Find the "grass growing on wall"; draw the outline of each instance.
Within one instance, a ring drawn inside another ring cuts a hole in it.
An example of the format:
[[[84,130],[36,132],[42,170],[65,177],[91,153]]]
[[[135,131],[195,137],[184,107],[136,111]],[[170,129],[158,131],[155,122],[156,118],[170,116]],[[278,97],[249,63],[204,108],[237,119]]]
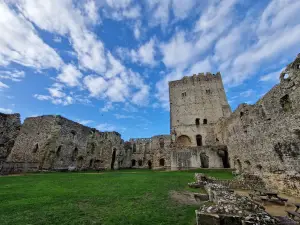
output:
[[[57,224],[61,225],[66,224],[94,224],[111,225],[120,224],[124,225],[129,224],[143,225],[172,224],[195,224],[195,212],[196,206],[181,205],[170,199],[169,194],[170,190],[180,191],[186,190],[187,183],[194,181],[194,173],[197,171],[183,171],[173,172],[138,170],[120,171],[97,173],[51,173],[29,174],[22,176],[16,176],[0,177],[0,224]],[[230,171],[214,170],[198,170],[198,172],[203,172],[215,177],[229,180],[232,176]]]

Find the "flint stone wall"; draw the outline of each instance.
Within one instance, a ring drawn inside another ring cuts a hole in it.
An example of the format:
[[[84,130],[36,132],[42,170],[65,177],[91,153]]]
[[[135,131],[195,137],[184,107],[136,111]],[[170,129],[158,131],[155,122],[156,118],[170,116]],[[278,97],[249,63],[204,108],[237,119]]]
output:
[[[281,82],[272,89],[254,105],[241,104],[231,115],[229,118],[220,120],[215,127],[215,132],[216,136],[221,143],[227,146],[231,164],[239,172],[253,173],[262,177],[269,189],[275,189],[300,196],[300,181],[299,177],[300,167],[300,68],[292,66],[296,61],[300,61],[299,55],[295,62],[289,65],[284,73],[288,74],[289,78],[282,78]]]
[[[171,153],[171,169],[174,170],[188,169],[201,168],[224,168],[223,158],[219,155],[221,150],[222,152],[227,150],[226,146],[210,146],[188,147],[183,147],[177,146],[179,147],[173,147]]]
[[[94,169],[100,170],[103,169],[116,169],[127,165],[124,159],[126,154],[123,148],[123,141],[118,132],[100,132],[95,129],[84,126],[80,124],[59,116],[42,116],[38,117],[27,118],[21,128],[20,133],[10,154],[7,159],[7,163],[20,162],[31,163],[38,162],[38,169],[43,170],[65,170],[74,166],[77,170]]]
[[[16,139],[19,133],[21,127],[20,114],[6,114],[0,113],[0,163],[6,161],[7,156],[9,155],[14,145]]]

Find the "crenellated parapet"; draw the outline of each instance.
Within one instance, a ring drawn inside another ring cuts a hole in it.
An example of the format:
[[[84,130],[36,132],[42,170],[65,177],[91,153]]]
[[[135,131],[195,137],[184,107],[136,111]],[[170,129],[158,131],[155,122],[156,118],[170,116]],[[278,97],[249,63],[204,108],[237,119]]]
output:
[[[182,79],[169,82],[169,86],[172,87],[179,86],[187,84],[192,84],[194,85],[198,83],[205,84],[205,82],[214,82],[218,81],[222,82],[221,72],[216,72],[218,73],[214,74],[210,72],[205,72],[207,73],[202,73],[194,74],[191,76],[184,76]]]

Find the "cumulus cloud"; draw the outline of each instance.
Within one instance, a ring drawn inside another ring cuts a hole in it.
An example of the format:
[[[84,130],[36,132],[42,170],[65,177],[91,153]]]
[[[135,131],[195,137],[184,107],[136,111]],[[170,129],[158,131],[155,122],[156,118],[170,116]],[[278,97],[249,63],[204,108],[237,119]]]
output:
[[[104,94],[104,93],[107,89],[108,85],[107,81],[102,77],[101,76],[89,75],[84,78],[84,83],[87,88],[89,91],[91,95],[91,96],[95,97],[99,97]]]
[[[8,114],[12,114],[13,112],[13,110],[6,108],[0,108],[0,112],[3,113]]]
[[[48,46],[38,35],[31,23],[26,20],[22,14],[10,7],[3,1],[0,4],[0,28],[1,32],[0,43],[0,65],[7,65],[12,62],[31,67],[39,69],[52,68],[59,68],[63,63],[60,57],[55,50]]]
[[[103,42],[99,40],[96,37],[86,26],[86,19],[80,10],[76,9],[71,0],[62,1],[58,0],[48,1],[47,2],[40,0],[28,0],[26,1],[20,1],[20,8],[26,17],[42,29],[62,35],[68,35],[73,48],[77,54],[78,60],[80,64],[83,68],[89,69],[100,73],[106,71],[106,61]]]
[[[0,90],[5,88],[9,88],[9,86],[5,84],[0,81]]]
[[[67,64],[69,65],[64,65],[61,72],[58,76],[57,79],[61,82],[66,84],[71,87],[79,86],[80,85],[80,81],[79,81],[82,76],[81,72],[73,65],[71,64]]]
[[[116,127],[114,125],[106,123],[101,123],[103,124],[99,124],[96,126],[96,130],[97,129],[100,131],[112,131],[116,130]]]
[[[155,57],[155,41],[156,40],[152,39],[150,41],[141,46],[140,47],[140,48],[135,51],[136,50],[131,50],[130,54],[131,58],[134,62],[139,62],[143,64],[153,66],[156,64]]]

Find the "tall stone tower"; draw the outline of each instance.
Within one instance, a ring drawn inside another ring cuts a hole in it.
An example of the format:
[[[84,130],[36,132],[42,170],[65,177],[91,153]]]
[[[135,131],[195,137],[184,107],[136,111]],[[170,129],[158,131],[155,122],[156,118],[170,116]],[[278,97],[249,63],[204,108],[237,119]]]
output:
[[[227,100],[222,81],[221,74],[218,72],[217,74],[205,73],[207,74],[201,73],[188,77],[184,77],[180,80],[169,82],[170,112],[170,117],[171,133],[176,136],[176,142],[181,145],[186,146],[196,146],[209,145],[218,142],[213,135],[213,127],[217,120],[222,117],[228,117],[232,112]]]

